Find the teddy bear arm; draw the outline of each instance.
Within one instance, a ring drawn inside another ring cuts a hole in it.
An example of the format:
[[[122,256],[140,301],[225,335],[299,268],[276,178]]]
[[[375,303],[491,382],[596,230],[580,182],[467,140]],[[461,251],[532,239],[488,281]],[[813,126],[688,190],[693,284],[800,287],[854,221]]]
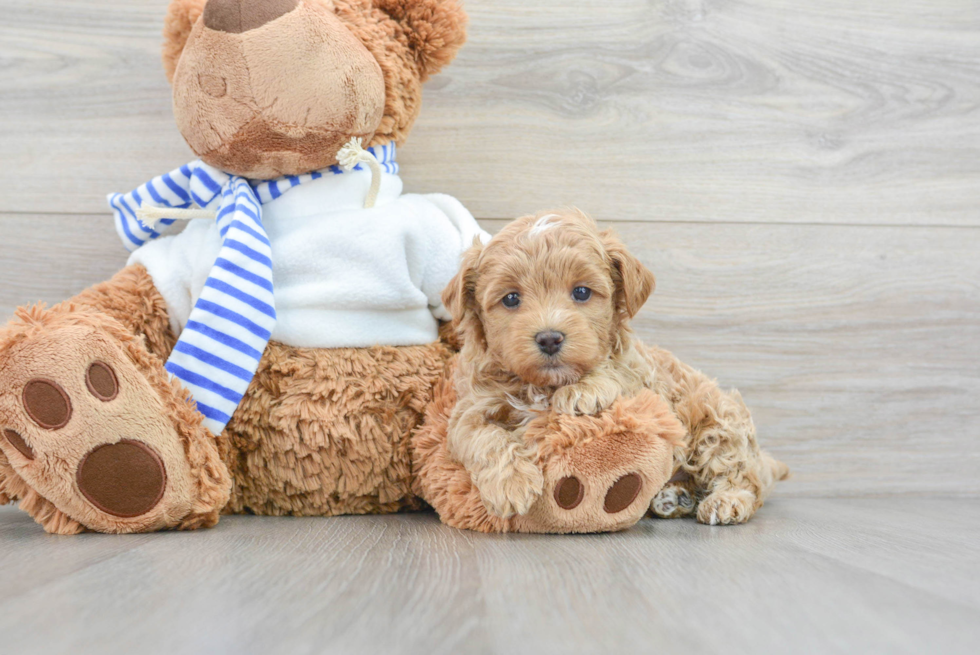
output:
[[[530,422],[525,438],[537,446],[539,464],[544,472],[546,492],[527,515],[515,519],[514,529],[532,532],[598,532],[622,529],[630,526],[645,515],[652,499],[671,476],[674,447],[683,439],[684,429],[663,399],[652,391],[644,390],[632,397],[621,396],[607,409],[596,415],[574,415],[554,411]]]
[[[627,528],[645,515],[653,497],[671,475],[672,450],[683,439],[684,430],[662,397],[646,389],[632,398],[620,398],[608,409],[595,416],[580,416],[551,412],[530,422],[525,433],[526,443],[537,450],[537,464],[544,474],[543,492],[526,514],[503,519],[487,511],[478,483],[450,453],[447,442],[449,422],[458,398],[451,373],[436,388],[423,425],[413,434],[414,488],[439,514],[444,522],[458,528],[490,532],[516,531],[546,533],[600,532]]]

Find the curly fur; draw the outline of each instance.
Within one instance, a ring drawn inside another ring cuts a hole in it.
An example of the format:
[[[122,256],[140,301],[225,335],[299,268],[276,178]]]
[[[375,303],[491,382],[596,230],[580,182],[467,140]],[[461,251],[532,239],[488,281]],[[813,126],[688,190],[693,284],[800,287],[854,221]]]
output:
[[[476,244],[465,256],[461,271],[443,294],[463,343],[456,382],[459,399],[448,423],[449,452],[469,470],[492,512],[502,517],[526,513],[542,491],[541,477],[524,434],[528,422],[544,411],[591,415],[610,407],[620,396],[632,397],[644,389],[654,389],[667,401],[688,432],[683,445],[677,447],[677,468],[692,475],[701,504],[697,517],[704,523],[737,523],[747,520],[788,470],[759,449],[750,415],[737,392],[723,393],[714,382],[676,360],[667,352],[637,344],[628,325],[654,288],[654,278],[611,232],[599,232],[593,221],[575,209],[527,216],[505,227],[486,247]],[[561,351],[550,356],[537,347],[536,335],[551,331],[563,335]],[[590,288],[592,296],[580,303],[572,298],[574,288]],[[520,299],[519,307],[507,308],[501,299],[516,292]]]

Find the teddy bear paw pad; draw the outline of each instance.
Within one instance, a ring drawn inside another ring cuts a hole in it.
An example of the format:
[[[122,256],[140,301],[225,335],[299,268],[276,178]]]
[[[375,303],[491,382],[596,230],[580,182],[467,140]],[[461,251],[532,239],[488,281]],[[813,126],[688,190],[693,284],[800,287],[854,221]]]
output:
[[[610,487],[605,496],[603,508],[607,514],[614,514],[622,511],[628,508],[638,496],[643,486],[641,476],[636,473],[631,473],[621,477]]]
[[[629,508],[639,495],[643,487],[642,477],[636,473],[629,473],[616,480],[607,490],[603,499],[603,511],[608,514],[616,514]],[[569,511],[578,507],[585,498],[585,485],[575,475],[562,478],[555,486],[554,495],[555,501],[559,508]]]
[[[514,529],[528,532],[595,532],[619,530],[630,526],[643,516],[653,494],[652,489],[656,481],[636,471],[611,470],[601,471],[591,462],[579,468],[570,461],[565,465],[545,472],[546,488],[552,491],[542,495],[526,515],[514,517]]]
[[[152,510],[163,497],[166,487],[166,469],[159,455],[148,446],[138,441],[125,439],[113,444],[104,444],[97,447],[84,456],[76,471],[76,479],[79,490],[99,510],[116,517],[129,518],[140,516]]]
[[[584,486],[578,478],[574,476],[568,476],[561,479],[555,487],[554,497],[557,504],[561,508],[567,510],[575,509],[581,503],[584,498]]]

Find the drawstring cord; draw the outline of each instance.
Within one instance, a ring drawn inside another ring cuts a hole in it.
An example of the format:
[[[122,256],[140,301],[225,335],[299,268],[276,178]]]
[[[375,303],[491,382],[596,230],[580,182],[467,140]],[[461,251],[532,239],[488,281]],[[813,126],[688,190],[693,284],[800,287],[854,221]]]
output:
[[[158,222],[163,219],[190,220],[202,218],[209,219],[216,219],[217,215],[216,211],[200,209],[185,209],[151,206],[142,206],[136,210],[136,215],[138,219],[146,225],[152,227]]]
[[[364,208],[371,208],[375,206],[381,183],[381,166],[373,154],[363,148],[361,138],[354,137],[341,148],[337,156],[338,162],[344,171],[349,172],[359,163],[365,163],[369,166],[371,173],[371,185],[364,204]]]

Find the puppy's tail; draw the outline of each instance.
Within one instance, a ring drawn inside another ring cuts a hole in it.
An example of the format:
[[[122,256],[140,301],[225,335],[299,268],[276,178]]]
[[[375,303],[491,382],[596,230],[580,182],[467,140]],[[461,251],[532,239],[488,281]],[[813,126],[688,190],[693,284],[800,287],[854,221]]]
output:
[[[761,456],[764,464],[771,470],[774,480],[779,481],[786,480],[790,475],[790,470],[787,465],[777,460],[767,453],[768,452],[762,451]]]

